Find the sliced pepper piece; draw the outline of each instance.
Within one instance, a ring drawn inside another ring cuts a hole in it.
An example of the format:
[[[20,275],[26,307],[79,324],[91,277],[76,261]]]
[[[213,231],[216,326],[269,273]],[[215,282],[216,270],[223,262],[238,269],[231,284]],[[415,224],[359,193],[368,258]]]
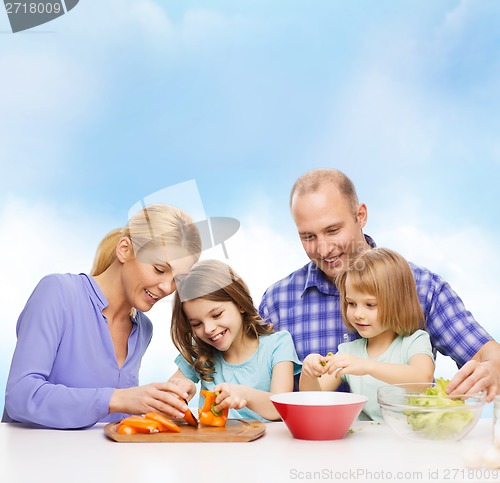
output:
[[[128,435],[132,435],[137,433],[136,429],[126,424],[120,423],[117,429],[117,433],[120,434]]]
[[[333,355],[333,353],[331,352],[329,352],[325,355],[328,357],[334,356]],[[321,365],[324,366],[326,365],[326,361],[324,361],[320,362]]]
[[[142,416],[131,416],[122,420],[121,424],[129,426],[133,428],[138,432],[143,433],[153,433],[160,432],[162,428],[159,422],[151,419],[146,418]]]
[[[204,396],[205,400],[203,406],[199,410],[199,422],[204,425],[223,427],[225,426],[228,418],[228,408],[226,408],[221,411],[215,411],[215,400],[218,394],[211,391],[201,390],[200,394]]]
[[[183,419],[190,425],[194,427],[198,427],[198,422],[197,420],[189,408],[188,409],[184,414]],[[187,402],[185,398],[179,397],[180,400],[187,404]]]
[[[160,425],[160,432],[182,432],[179,426],[164,416],[158,413],[154,412],[147,412],[144,417],[151,420],[158,422]]]

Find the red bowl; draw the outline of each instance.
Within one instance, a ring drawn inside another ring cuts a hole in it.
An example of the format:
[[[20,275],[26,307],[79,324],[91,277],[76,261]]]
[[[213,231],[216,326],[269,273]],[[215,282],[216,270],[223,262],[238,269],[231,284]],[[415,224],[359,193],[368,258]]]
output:
[[[358,394],[338,392],[305,391],[274,394],[270,398],[292,435],[295,439],[314,440],[332,440],[344,438],[353,422],[357,418],[367,401],[367,397]]]

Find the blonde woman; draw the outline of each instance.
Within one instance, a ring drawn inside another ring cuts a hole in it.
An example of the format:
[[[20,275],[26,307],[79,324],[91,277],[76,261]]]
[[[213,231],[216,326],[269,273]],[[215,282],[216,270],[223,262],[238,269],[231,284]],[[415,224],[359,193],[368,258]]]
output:
[[[407,261],[396,252],[383,248],[374,248],[364,252],[354,259],[348,270],[339,276],[336,283],[340,291],[342,313],[346,326],[352,331],[357,331],[361,338],[350,342],[340,344],[336,355],[309,354],[304,361],[300,382],[300,390],[336,390],[343,380],[349,384],[351,392],[366,395],[368,399],[361,416],[365,419],[378,420],[382,418],[376,395],[377,388],[383,385],[412,382],[433,382],[434,362],[429,336],[423,329],[425,325],[424,316],[418,300],[413,274]]]
[[[53,428],[85,428],[98,422],[117,420],[125,415],[157,411],[173,417],[181,416],[187,408],[178,396],[187,397],[187,386],[180,380],[138,386],[138,374],[142,358],[152,337],[152,323],[145,314],[155,304],[176,289],[174,277],[187,272],[197,260],[201,251],[201,240],[197,229],[189,216],[177,208],[166,205],[153,205],[143,209],[129,220],[125,228],[112,231],[100,242],[91,274],[51,274],[41,280],[30,297],[17,322],[17,341],[7,383],[3,421],[30,423]]]

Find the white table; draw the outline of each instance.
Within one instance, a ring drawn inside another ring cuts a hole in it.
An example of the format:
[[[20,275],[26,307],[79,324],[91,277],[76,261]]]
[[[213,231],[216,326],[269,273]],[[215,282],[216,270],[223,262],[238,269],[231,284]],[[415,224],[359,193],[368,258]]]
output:
[[[464,466],[464,453],[470,449],[485,448],[491,444],[492,420],[482,418],[472,432],[459,442],[415,442],[396,437],[384,423],[355,422],[352,427],[353,431],[342,440],[332,441],[305,441],[293,439],[283,423],[267,423],[265,435],[254,442],[234,443],[118,443],[106,438],[101,425],[85,430],[69,431],[34,429],[15,424],[0,423],[0,469],[1,481],[7,483],[34,483],[38,482],[73,483],[144,483],[180,482],[185,483],[258,483],[330,481],[355,482],[457,482],[500,481],[500,474],[487,469],[469,470]]]

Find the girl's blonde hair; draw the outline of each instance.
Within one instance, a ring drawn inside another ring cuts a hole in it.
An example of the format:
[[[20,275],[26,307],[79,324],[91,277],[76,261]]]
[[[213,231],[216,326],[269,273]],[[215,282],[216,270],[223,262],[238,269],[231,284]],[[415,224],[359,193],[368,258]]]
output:
[[[184,301],[199,299],[221,302],[232,302],[239,308],[242,314],[244,332],[252,338],[273,333],[273,326],[264,322],[254,305],[248,287],[242,279],[235,273],[233,269],[224,263],[216,260],[204,260],[195,264],[189,273],[181,277],[177,284],[177,289],[174,300],[171,325],[171,337],[174,344],[181,354],[194,368],[200,378],[206,381],[212,381],[214,371],[214,348],[201,340],[196,336],[183,310],[182,305]]]
[[[99,244],[90,274],[96,276],[104,272],[113,262],[116,258],[116,248],[119,240],[123,237],[128,237],[132,242],[133,248],[136,255],[145,246],[177,246],[185,249],[198,260],[202,250],[201,238],[198,229],[188,214],[177,208],[169,205],[156,204],[145,207],[132,217],[124,228],[113,230],[107,234]]]
[[[392,330],[402,336],[410,335],[418,329],[425,328],[425,318],[418,297],[415,280],[413,273],[407,261],[396,252],[385,248],[374,248],[365,251],[358,255],[352,262],[349,268],[338,277],[335,282],[340,291],[341,299],[341,308],[344,321],[349,330],[356,331],[347,319],[346,280],[350,282],[355,289],[373,296],[377,299],[378,318],[383,328]]]

